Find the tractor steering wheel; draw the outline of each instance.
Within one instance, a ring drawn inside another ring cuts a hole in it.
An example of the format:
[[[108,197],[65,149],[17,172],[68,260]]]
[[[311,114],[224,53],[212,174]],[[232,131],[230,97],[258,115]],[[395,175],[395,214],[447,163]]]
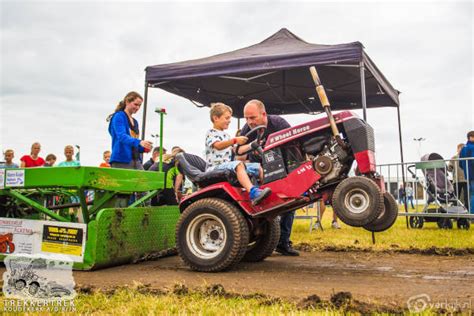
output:
[[[248,137],[253,134],[258,132],[256,140],[255,140],[251,143],[251,147],[249,149],[242,153],[239,152],[240,147],[244,145],[238,145],[236,148],[236,155],[238,156],[245,155],[251,152],[256,150],[260,152],[262,151],[262,147],[261,147],[260,143],[262,140],[265,132],[267,128],[265,125],[260,125],[253,128],[243,136]]]

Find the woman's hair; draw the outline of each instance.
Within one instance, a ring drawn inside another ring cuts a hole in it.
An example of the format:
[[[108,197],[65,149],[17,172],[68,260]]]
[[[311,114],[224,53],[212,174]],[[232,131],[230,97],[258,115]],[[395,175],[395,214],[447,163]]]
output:
[[[138,93],[134,91],[130,91],[132,92],[127,93],[127,95],[118,103],[114,112],[107,117],[107,121],[109,121],[116,112],[122,111],[125,109],[127,101],[129,103],[135,101],[137,98],[143,100],[143,97]]]
[[[232,109],[232,108],[225,104],[220,102],[216,103],[211,103],[210,116],[211,122],[213,122],[213,117],[216,116],[219,118],[220,117],[226,112],[230,112],[231,116],[233,112]]]

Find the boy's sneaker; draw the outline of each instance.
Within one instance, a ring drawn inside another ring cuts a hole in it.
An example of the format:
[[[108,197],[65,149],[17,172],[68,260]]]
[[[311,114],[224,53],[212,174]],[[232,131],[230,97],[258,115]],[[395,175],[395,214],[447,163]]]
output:
[[[250,193],[250,199],[252,200],[252,204],[255,205],[259,204],[261,202],[272,193],[270,188],[260,189],[257,187],[255,186],[251,188]]]
[[[332,226],[333,229],[341,229],[341,228],[337,221],[333,221],[331,226]]]

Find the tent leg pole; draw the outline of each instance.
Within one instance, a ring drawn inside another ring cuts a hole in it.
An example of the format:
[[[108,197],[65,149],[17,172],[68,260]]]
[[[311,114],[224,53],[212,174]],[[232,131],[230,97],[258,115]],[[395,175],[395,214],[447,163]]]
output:
[[[361,85],[362,104],[363,112],[363,118],[367,123],[367,115],[366,94],[365,75],[365,68],[364,63],[362,60],[359,64],[360,73]]]
[[[398,106],[397,109],[398,124],[399,136],[400,155],[401,159],[402,169],[402,179],[404,188],[406,187],[405,172],[404,160],[403,147],[402,136],[401,121],[400,110],[400,106]],[[404,206],[406,214],[408,211],[407,204],[405,198],[405,200]],[[405,216],[406,220],[406,225],[409,229],[409,225],[408,216]]]
[[[146,123],[147,104],[148,98],[148,84],[146,80],[145,82],[144,101],[143,109],[142,128],[141,139],[143,140],[145,139]]]

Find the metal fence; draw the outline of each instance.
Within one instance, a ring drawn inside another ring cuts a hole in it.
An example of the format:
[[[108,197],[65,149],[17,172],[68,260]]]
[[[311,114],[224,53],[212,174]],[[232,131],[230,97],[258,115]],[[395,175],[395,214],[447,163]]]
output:
[[[409,224],[411,228],[422,228],[424,222],[437,222],[440,228],[452,228],[452,220],[457,221],[459,228],[469,228],[466,222],[474,220],[474,207],[471,197],[474,189],[470,184],[469,179],[474,171],[469,169],[469,164],[474,158],[452,159],[447,160],[436,154],[423,156],[422,161],[401,163],[382,164],[377,166],[377,172],[384,177],[385,189],[395,197],[404,210],[399,212],[399,216],[408,216]],[[319,203],[315,203],[316,214],[310,214],[308,207],[304,208],[305,214],[296,216],[295,219],[310,219],[310,232],[313,228],[314,224],[320,221]]]
[[[436,154],[424,155],[422,160],[417,162],[382,164],[377,166],[378,173],[384,176],[386,190],[392,194],[404,208],[406,212],[400,212],[399,216],[409,216],[409,223],[412,228],[421,228],[425,221],[438,222],[439,228],[452,228],[452,220],[456,220],[459,228],[464,228],[470,224],[466,222],[474,219],[472,200],[473,188],[468,180],[474,171],[469,169],[469,161],[474,160],[474,158],[452,159],[447,160]]]

